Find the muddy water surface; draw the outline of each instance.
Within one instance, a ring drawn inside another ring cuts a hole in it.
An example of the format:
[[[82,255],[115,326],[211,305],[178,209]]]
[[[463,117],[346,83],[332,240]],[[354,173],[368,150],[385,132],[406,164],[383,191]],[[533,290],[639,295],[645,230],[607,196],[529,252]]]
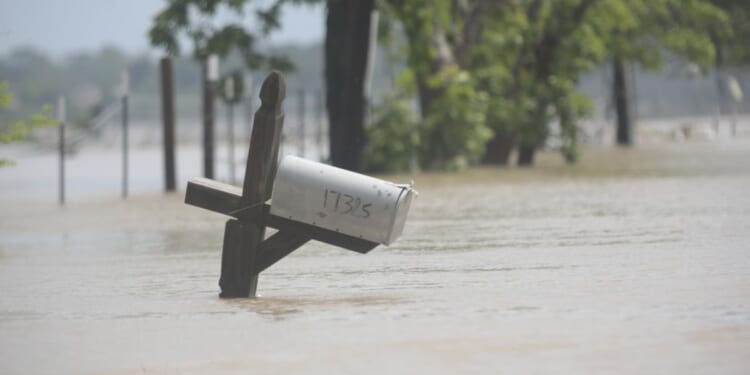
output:
[[[391,247],[380,247],[365,256],[315,243],[307,245],[262,274],[259,286],[260,299],[223,301],[217,297],[223,217],[182,204],[182,196],[139,195],[124,202],[104,197],[79,200],[62,209],[14,191],[0,199],[0,370],[4,374],[278,373],[496,373],[500,372],[743,373],[750,371],[750,142],[730,141],[642,149],[638,152],[590,149],[578,167],[561,166],[556,155],[542,155],[539,167],[531,171],[480,169],[458,174],[405,176],[416,180],[420,195],[414,203],[403,237]],[[22,185],[22,173],[0,169],[0,189]]]

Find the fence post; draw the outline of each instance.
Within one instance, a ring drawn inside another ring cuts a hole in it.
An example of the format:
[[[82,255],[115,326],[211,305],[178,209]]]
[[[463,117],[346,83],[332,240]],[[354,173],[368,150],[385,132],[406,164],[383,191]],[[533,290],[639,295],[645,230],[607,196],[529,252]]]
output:
[[[228,130],[227,128],[229,167],[229,179],[231,184],[234,184],[236,180],[235,175],[235,171],[236,167],[235,164],[234,141],[234,113],[233,109],[234,105],[233,103],[227,103],[227,122]]]
[[[304,89],[300,89],[298,93],[298,112],[300,147],[299,152],[301,157],[305,158],[306,154],[306,128],[305,121],[306,123],[305,114],[306,110],[305,103],[305,93]]]
[[[57,117],[59,124],[59,205],[65,205],[65,133],[66,101],[64,96],[59,96],[57,104]]]
[[[209,178],[214,178],[214,91],[213,84],[218,80],[218,59],[216,55],[211,55],[203,58],[201,62],[202,96],[203,139],[203,157],[204,177]]]
[[[129,123],[129,75],[127,68],[123,70],[121,78],[122,94],[121,117],[122,115],[122,194],[122,198],[127,198],[128,194],[128,177],[129,167],[128,163],[129,139],[129,133],[128,129]]]
[[[254,88],[254,82],[252,74],[247,74],[245,78],[245,85],[246,89],[244,90],[247,96],[246,100],[242,101],[244,109],[243,116],[245,123],[246,138],[248,142],[250,142],[252,131],[253,124],[254,102],[253,96],[255,91]]]
[[[324,146],[324,136],[325,114],[325,97],[323,92],[319,90],[318,92],[316,104],[317,110],[317,114],[316,116],[318,124],[317,140],[318,152],[318,157],[320,161],[324,161],[324,150],[326,149]]]
[[[162,106],[163,138],[164,156],[165,192],[172,192],[176,190],[175,154],[174,107],[172,65],[170,57],[165,57],[160,60],[161,76]]]

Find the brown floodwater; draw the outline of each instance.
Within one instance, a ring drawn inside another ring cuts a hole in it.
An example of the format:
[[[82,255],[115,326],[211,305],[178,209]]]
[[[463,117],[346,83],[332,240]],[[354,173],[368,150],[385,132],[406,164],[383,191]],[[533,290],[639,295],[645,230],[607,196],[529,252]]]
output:
[[[138,194],[125,201],[100,195],[73,201],[64,208],[19,190],[29,173],[20,165],[0,172],[0,229],[0,374],[282,373],[572,373],[750,373],[750,142],[744,139],[644,147],[634,150],[590,149],[576,167],[563,166],[556,154],[541,154],[537,169],[476,169],[459,173],[388,177],[402,183],[414,178],[420,194],[413,204],[404,234],[396,243],[363,255],[312,242],[261,274],[257,299],[222,300],[217,296],[224,217],[182,203],[183,195]]]

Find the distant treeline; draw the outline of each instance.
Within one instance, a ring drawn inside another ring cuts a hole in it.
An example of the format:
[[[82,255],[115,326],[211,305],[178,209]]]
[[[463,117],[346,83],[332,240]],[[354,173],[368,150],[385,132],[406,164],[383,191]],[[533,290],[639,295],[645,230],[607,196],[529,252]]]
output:
[[[10,108],[0,113],[0,121],[26,117],[38,111],[43,104],[54,104],[60,95],[65,95],[68,99],[71,122],[82,122],[99,108],[115,101],[120,94],[121,75],[124,69],[128,69],[131,95],[137,100],[141,97],[157,101],[149,112],[158,107],[159,81],[159,56],[148,54],[129,55],[116,47],[108,46],[95,51],[83,51],[60,58],[53,58],[44,52],[30,47],[20,47],[0,56],[0,81],[7,81],[14,99]],[[312,90],[322,90],[322,71],[321,50],[319,46],[285,46],[277,49],[297,63],[295,72],[287,77],[289,88],[303,87]],[[199,65],[188,56],[173,59],[175,89],[179,96],[198,96],[200,92],[200,76]],[[220,64],[222,74],[243,67],[237,56],[231,56]],[[255,82],[260,82],[265,72],[254,72]]]
[[[159,85],[158,56],[154,54],[129,55],[116,47],[108,46],[95,51],[83,51],[60,58],[54,58],[39,50],[28,47],[20,47],[0,56],[0,81],[7,81],[14,98],[11,107],[0,112],[0,123],[7,123],[11,120],[30,116],[45,104],[54,104],[59,94],[68,97],[70,123],[83,124],[103,107],[114,102],[119,95],[121,73],[127,67],[129,73],[131,94],[136,103],[134,119],[158,121],[159,101]],[[683,60],[675,57],[668,62],[668,68],[657,74],[645,72],[635,65],[631,67],[637,71],[637,106],[640,116],[708,115],[714,110],[715,88],[711,76],[691,77]],[[297,90],[306,89],[309,96],[314,96],[323,91],[323,76],[322,45],[286,46],[276,48],[279,52],[288,56],[295,66],[295,70],[286,76],[291,100]],[[174,58],[174,76],[176,92],[183,102],[196,103],[200,92],[200,77],[199,66],[194,59],[187,57]],[[594,117],[602,118],[611,116],[608,69],[600,69],[582,76],[578,86],[595,102]],[[373,101],[379,101],[393,86],[394,79],[403,68],[403,63],[389,59],[387,53],[382,52],[378,54],[373,83]],[[240,56],[231,55],[220,64],[222,74],[243,67]],[[732,68],[742,88],[750,87],[750,71],[744,68]],[[198,108],[193,105],[181,105],[177,109],[187,117],[198,116]],[[267,72],[252,72],[255,83],[259,82]]]

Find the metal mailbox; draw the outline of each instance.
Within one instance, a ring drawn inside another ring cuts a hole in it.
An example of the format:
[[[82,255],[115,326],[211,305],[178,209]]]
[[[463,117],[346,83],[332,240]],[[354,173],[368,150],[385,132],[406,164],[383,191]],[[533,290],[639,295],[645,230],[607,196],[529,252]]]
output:
[[[292,156],[286,156],[279,165],[273,188],[271,207],[271,214],[375,242],[388,245],[401,235],[412,199],[416,192],[411,185],[396,184],[327,165]]]

